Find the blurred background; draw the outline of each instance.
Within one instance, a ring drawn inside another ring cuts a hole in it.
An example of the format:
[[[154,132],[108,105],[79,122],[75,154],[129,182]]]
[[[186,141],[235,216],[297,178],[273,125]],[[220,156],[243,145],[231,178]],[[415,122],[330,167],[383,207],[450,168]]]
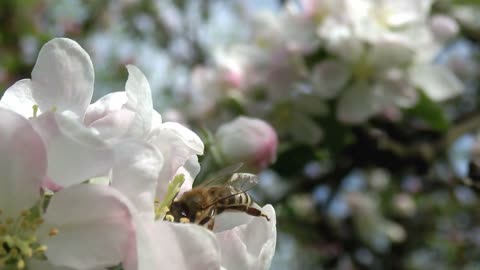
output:
[[[68,37],[77,41],[91,56],[96,74],[94,101],[109,92],[123,91],[127,75],[126,64],[136,64],[146,75],[152,87],[155,108],[161,113],[164,121],[178,121],[202,135],[207,150],[202,159],[201,177],[237,161],[246,163],[246,169],[259,174],[261,183],[251,193],[259,204],[273,204],[277,212],[278,242],[271,269],[480,269],[480,220],[478,188],[480,184],[480,145],[477,140],[480,123],[480,57],[480,1],[476,0],[231,0],[129,0],[109,1],[5,0],[0,2],[0,95],[17,80],[29,77],[39,51],[43,44],[54,37]],[[238,115],[263,120],[251,123]],[[260,154],[247,149],[263,149]]]

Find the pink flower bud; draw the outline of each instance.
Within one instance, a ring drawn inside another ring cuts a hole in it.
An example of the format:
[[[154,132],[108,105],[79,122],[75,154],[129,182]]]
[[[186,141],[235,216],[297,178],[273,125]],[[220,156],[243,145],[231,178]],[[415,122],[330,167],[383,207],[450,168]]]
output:
[[[219,127],[216,133],[217,146],[225,159],[226,163],[233,163],[242,162],[252,169],[256,170],[260,170],[271,164],[276,159],[276,151],[278,143],[277,135],[275,131],[269,124],[262,120],[253,118],[243,117],[239,117],[234,120]]]

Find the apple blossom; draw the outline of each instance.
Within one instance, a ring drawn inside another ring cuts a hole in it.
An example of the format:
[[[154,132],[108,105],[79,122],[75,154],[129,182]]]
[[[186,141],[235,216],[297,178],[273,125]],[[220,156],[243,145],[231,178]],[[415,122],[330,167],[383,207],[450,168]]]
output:
[[[55,38],[44,45],[41,49],[36,63],[32,72],[32,79],[22,79],[6,90],[0,101],[0,107],[8,108],[31,120],[35,129],[41,136],[47,146],[48,168],[48,182],[53,182],[61,187],[78,183],[107,171],[113,165],[113,153],[109,146],[92,131],[81,124],[93,93],[94,75],[93,66],[89,56],[75,41],[64,38]],[[77,155],[69,154],[73,152]]]
[[[43,46],[30,79],[22,80],[10,87],[0,101],[3,129],[0,144],[3,177],[1,184],[7,184],[0,199],[0,206],[7,228],[0,230],[0,241],[8,246],[5,257],[0,257],[0,263],[16,264],[16,268],[97,270],[121,264],[125,270],[170,268],[177,269],[235,269],[228,261],[239,254],[249,268],[266,269],[270,263],[276,239],[275,226],[275,213],[269,208],[268,212],[273,222],[246,220],[238,224],[235,234],[242,234],[241,226],[247,226],[251,232],[262,229],[263,238],[256,242],[239,238],[219,238],[213,233],[195,224],[174,224],[155,219],[155,200],[170,200],[180,191],[188,190],[199,171],[197,155],[203,153],[203,144],[196,134],[181,125],[172,122],[162,123],[160,115],[153,109],[150,86],[142,72],[134,66],[127,66],[129,75],[124,92],[112,93],[89,105],[93,89],[93,67],[87,53],[74,41],[67,39],[54,39]],[[255,162],[260,166],[274,158],[276,143],[275,133],[270,129],[271,143],[258,158],[268,160]],[[246,254],[239,250],[221,252],[220,247],[230,242],[237,246],[246,245],[250,251]],[[43,210],[45,194],[41,187],[56,191]],[[106,178],[104,186],[87,181],[94,177]],[[186,183],[171,180],[178,174],[185,175]],[[24,223],[35,230],[26,234],[22,227]],[[20,225],[14,221],[15,216],[22,221]],[[11,156],[3,153],[19,153]],[[23,185],[12,184],[11,180]]]
[[[226,163],[232,164],[239,162],[243,162],[253,169],[258,170],[265,168],[275,160],[278,141],[275,130],[267,123],[263,120],[245,117],[239,117],[234,120],[219,127],[215,135],[217,146]]]
[[[162,154],[165,163],[158,175],[158,181],[166,183],[172,180],[177,171],[189,160],[194,158],[198,155],[203,153],[203,143],[197,135],[187,128],[175,122],[167,122],[163,123],[160,114],[153,109],[151,91],[148,81],[144,75],[137,67],[130,65],[127,68],[129,73],[124,92],[116,92],[108,94],[89,106],[86,113],[85,120],[85,124],[93,129],[105,140],[114,145],[122,140],[133,139],[140,140],[152,145]],[[163,197],[165,190],[162,188],[167,185],[158,185],[156,197]]]
[[[120,193],[112,188],[94,185],[78,185],[67,188],[53,195],[50,200],[45,214],[43,209],[46,194],[41,191],[41,183],[47,176],[47,151],[42,139],[26,118],[8,109],[0,108],[0,134],[0,166],[1,170],[0,183],[0,241],[2,249],[0,256],[0,266],[12,265],[17,269],[23,269],[30,266],[30,260],[43,260],[45,255],[50,262],[58,266],[72,267],[74,269],[89,269],[114,265],[120,262],[123,256],[119,247],[128,240],[132,227],[128,203]]]
[[[329,1],[306,0],[302,1],[287,1],[284,10],[253,14],[245,23],[253,29],[249,40],[217,48],[213,53],[213,65],[202,67],[203,72],[193,72],[191,94],[188,98],[192,105],[186,110],[196,119],[208,120],[218,126],[219,122],[211,119],[231,119],[233,114],[226,114],[223,109],[228,101],[233,100],[242,114],[259,117],[273,123],[281,137],[288,136],[301,143],[315,144],[322,138],[322,132],[313,119],[322,115],[310,111],[297,104],[296,96],[303,95],[316,100],[322,105],[326,99],[338,99],[333,111],[341,122],[349,124],[358,124],[366,121],[377,114],[411,108],[416,105],[419,91],[423,91],[432,101],[441,102],[462,94],[463,88],[456,76],[448,69],[434,62],[448,39],[458,31],[456,23],[452,18],[444,15],[432,15],[432,0],[420,0],[392,1],[351,0]],[[313,136],[306,138],[303,128],[312,131]]]

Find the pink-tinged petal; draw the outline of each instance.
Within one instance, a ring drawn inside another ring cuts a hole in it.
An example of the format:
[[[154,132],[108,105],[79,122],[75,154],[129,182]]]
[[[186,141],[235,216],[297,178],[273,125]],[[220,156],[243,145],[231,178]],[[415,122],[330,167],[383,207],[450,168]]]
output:
[[[51,112],[47,112],[31,120],[35,129],[41,136],[47,148],[48,164],[48,175],[52,181],[61,186],[65,187],[82,182],[92,177],[97,176],[107,171],[113,166],[114,160],[113,150],[89,129],[84,126],[78,121],[67,116]]]
[[[84,124],[94,129],[103,138],[110,141],[115,141],[127,134],[136,116],[134,111],[124,108],[128,100],[126,92],[122,91],[123,92],[116,92],[107,94],[88,107],[84,120]]]
[[[270,218],[270,222],[262,217],[254,217],[246,224],[241,225],[229,230],[218,233],[216,235],[222,254],[221,265],[227,270],[234,270],[253,269],[258,270],[269,269],[274,254],[276,243],[276,222],[275,211],[271,205],[267,205],[262,209]]]
[[[94,78],[94,72],[93,65],[89,56],[85,50],[80,45],[74,41],[66,38],[55,38],[44,45],[40,51],[35,65],[32,72],[32,91],[33,97],[41,110],[46,112],[55,108],[57,112],[62,112],[66,110],[72,111],[82,120],[86,109],[90,103],[93,94]]]
[[[157,198],[162,198],[165,194],[168,182],[172,180],[178,169],[185,164],[185,162],[195,155],[202,154],[204,149],[203,143],[195,133],[179,124],[171,122],[163,123],[159,128],[152,130],[148,139],[163,155],[165,162],[159,176],[159,183],[157,189]]]
[[[220,252],[214,234],[200,226],[192,224],[183,224],[163,222],[156,222],[145,226],[143,233],[137,233],[137,241],[139,257],[131,261],[124,264],[126,270],[138,270],[164,269],[187,270],[215,270],[220,269]]]
[[[150,86],[144,74],[135,66],[131,65],[127,65],[129,76],[126,83],[125,90],[128,100],[125,108],[135,112],[135,118],[130,126],[129,135],[133,137],[140,138],[145,137],[150,132],[152,123],[152,116],[153,106]]]
[[[40,189],[41,183],[46,173],[47,167],[46,150],[41,137],[37,134],[28,121],[20,115],[12,111],[0,107],[0,208],[3,212],[2,216],[11,217],[17,217],[20,211],[31,208],[40,198]]]
[[[33,115],[33,107],[36,103],[32,96],[31,79],[24,79],[17,82],[6,90],[0,101],[0,107],[6,108],[11,110],[27,118],[32,117]]]
[[[136,116],[135,112],[126,109],[122,109],[111,113],[100,119],[92,123],[89,127],[93,128],[97,132],[99,136],[106,140],[116,142],[120,138],[126,136],[128,131],[129,131],[134,120]]]
[[[88,126],[93,124],[94,122],[99,120],[105,117],[111,113],[120,110],[127,102],[127,98],[126,93],[122,91],[123,92],[116,92],[110,93],[104,96],[99,99],[94,103],[89,105],[86,111],[84,120],[84,124]]]
[[[119,191],[107,186],[88,184],[80,184],[62,190],[56,193],[52,198],[44,216],[45,222],[45,228],[58,228],[58,234],[43,241],[48,248],[46,255],[49,261],[56,265],[70,267],[77,269],[90,269],[96,267],[104,267],[117,265],[125,257],[129,242],[134,232],[131,209],[133,209],[129,202]]]
[[[154,218],[154,202],[158,176],[163,164],[163,158],[155,147],[139,141],[125,141],[116,145],[115,150],[115,165],[112,171],[112,186],[118,190],[128,198],[142,217],[149,221],[153,222]]]

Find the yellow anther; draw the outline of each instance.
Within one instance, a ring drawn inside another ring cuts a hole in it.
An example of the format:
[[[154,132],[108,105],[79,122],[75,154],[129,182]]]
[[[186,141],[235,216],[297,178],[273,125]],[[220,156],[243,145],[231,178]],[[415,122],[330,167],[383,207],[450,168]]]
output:
[[[45,253],[43,252],[47,251],[47,246],[43,245],[40,246],[35,249],[35,253]]]
[[[59,231],[57,228],[52,228],[49,232],[49,236],[52,237],[57,235]]]
[[[174,221],[174,217],[171,215],[169,214],[165,216],[165,220],[170,221],[168,222],[173,222]]]
[[[30,211],[28,210],[24,210],[21,212],[21,216],[24,217],[28,216],[30,213]]]
[[[25,264],[24,260],[21,259],[17,261],[17,269],[18,269],[20,270],[25,268]]]
[[[180,218],[180,223],[190,223],[190,220],[187,218],[184,217]]]

